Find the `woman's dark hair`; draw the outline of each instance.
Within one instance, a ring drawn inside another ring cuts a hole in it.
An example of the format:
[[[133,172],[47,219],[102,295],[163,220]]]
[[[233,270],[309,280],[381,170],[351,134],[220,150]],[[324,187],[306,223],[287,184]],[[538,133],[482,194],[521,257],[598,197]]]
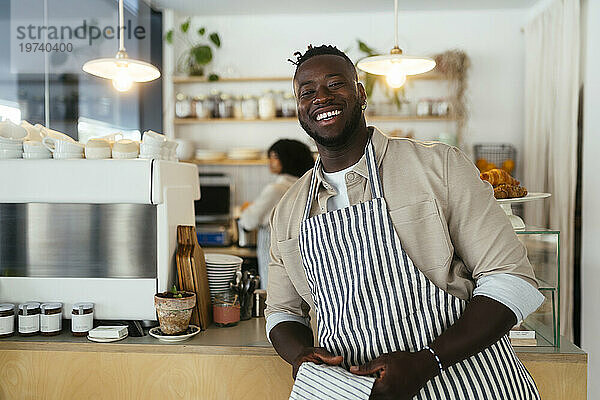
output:
[[[298,177],[300,177],[314,166],[315,161],[309,148],[303,143],[299,141],[290,139],[281,139],[274,143],[269,149],[267,154],[275,153],[279,160],[282,166],[281,174],[289,174]]]

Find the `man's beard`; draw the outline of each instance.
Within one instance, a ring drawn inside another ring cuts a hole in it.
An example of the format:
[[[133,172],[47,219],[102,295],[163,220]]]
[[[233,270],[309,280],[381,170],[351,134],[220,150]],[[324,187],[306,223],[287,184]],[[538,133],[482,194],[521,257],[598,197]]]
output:
[[[362,110],[360,104],[357,102],[354,108],[352,109],[350,118],[346,123],[340,135],[333,137],[325,137],[321,136],[316,132],[310,129],[310,128],[306,122],[299,118],[299,122],[302,127],[311,138],[315,140],[315,142],[324,147],[340,147],[348,142],[355,132],[362,115]]]

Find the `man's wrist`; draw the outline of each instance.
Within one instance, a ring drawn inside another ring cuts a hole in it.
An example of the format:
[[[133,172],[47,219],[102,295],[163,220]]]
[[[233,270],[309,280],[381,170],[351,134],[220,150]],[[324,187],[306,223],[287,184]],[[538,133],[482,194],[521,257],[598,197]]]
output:
[[[436,376],[441,372],[440,365],[434,355],[430,351],[426,349],[422,349],[416,353],[419,357],[421,361],[421,364],[424,368],[424,372],[428,378],[427,380],[431,379]]]

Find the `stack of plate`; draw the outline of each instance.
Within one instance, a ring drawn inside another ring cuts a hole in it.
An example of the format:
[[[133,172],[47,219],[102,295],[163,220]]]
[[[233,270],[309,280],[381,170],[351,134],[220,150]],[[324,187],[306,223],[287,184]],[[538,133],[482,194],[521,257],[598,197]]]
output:
[[[225,254],[207,253],[206,252],[205,257],[209,286],[211,296],[221,293],[229,289],[229,282],[234,278],[236,271],[240,271],[243,260],[239,257]]]
[[[262,152],[260,149],[244,148],[233,148],[227,154],[228,159],[243,160],[249,160],[260,159]]]

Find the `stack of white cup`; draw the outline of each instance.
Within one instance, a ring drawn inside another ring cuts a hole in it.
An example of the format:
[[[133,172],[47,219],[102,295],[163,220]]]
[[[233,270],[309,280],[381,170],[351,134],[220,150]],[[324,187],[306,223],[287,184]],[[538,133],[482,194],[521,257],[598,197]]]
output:
[[[52,157],[51,152],[39,141],[31,140],[27,140],[23,142],[23,158],[28,159],[48,159]]]
[[[144,132],[140,146],[140,153],[139,157],[145,159],[156,159],[169,160],[169,156],[172,148],[171,142],[166,139],[165,135],[149,130]]]
[[[56,138],[51,136],[47,136],[42,139],[43,146],[47,148],[53,155],[53,159],[79,159],[84,158],[84,145],[71,139]]]
[[[2,121],[0,124],[0,159],[9,159],[22,158],[23,150],[23,141],[27,134],[26,130],[10,121]]]

